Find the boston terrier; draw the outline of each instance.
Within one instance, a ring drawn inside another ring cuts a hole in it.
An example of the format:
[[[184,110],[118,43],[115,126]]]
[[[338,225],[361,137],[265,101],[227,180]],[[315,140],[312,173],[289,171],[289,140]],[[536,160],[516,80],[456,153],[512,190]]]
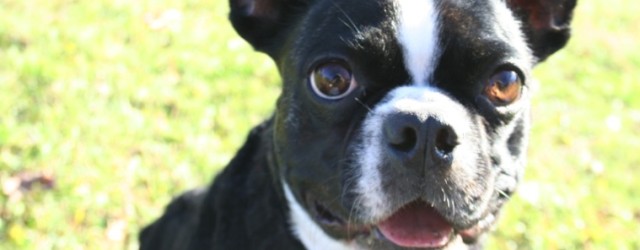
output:
[[[160,218],[140,232],[141,249],[313,249],[330,250],[353,249],[478,249],[496,221],[502,206],[514,192],[523,174],[528,136],[533,67],[564,46],[570,35],[570,23],[576,0],[230,0],[230,20],[237,32],[257,50],[266,53],[275,61],[283,81],[282,90],[273,116],[253,129],[243,147],[208,188],[188,192],[174,199]]]

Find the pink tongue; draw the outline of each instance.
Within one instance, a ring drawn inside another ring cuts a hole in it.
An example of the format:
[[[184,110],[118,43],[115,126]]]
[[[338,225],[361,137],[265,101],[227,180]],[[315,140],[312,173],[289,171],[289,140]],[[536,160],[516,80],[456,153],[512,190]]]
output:
[[[432,207],[423,202],[413,202],[402,208],[390,217],[380,223],[378,227],[382,234],[389,240],[399,246],[406,247],[425,247],[429,248],[436,247],[443,247],[448,241],[453,229],[449,223]]]

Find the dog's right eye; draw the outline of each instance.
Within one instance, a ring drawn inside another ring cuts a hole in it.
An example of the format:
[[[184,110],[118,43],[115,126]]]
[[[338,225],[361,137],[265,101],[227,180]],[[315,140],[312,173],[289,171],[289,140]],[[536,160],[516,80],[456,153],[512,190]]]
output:
[[[345,64],[338,62],[328,62],[317,66],[311,73],[309,77],[309,82],[314,93],[322,98],[330,100],[337,100],[343,98],[353,91],[356,88],[357,84],[353,77],[350,69]]]

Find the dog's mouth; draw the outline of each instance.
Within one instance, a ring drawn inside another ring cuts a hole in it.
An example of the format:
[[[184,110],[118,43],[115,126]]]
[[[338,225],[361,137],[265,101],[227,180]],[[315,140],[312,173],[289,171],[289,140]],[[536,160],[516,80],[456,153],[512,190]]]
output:
[[[315,202],[314,211],[316,221],[324,227],[333,232],[337,235],[341,235],[349,240],[355,239],[361,237],[369,239],[371,238],[389,242],[396,246],[410,248],[443,248],[453,241],[459,235],[465,243],[474,243],[485,232],[490,228],[496,218],[493,214],[489,214],[472,226],[464,229],[458,229],[431,205],[421,200],[415,200],[403,206],[381,221],[369,224],[365,224],[355,223],[350,220],[345,220],[331,212],[332,211],[319,203]]]
[[[450,242],[454,235],[454,230],[451,224],[431,206],[424,202],[420,201],[415,201],[406,205],[395,212],[390,216],[377,224],[377,228],[386,239],[397,245],[402,247],[425,248],[438,248],[443,247]]]

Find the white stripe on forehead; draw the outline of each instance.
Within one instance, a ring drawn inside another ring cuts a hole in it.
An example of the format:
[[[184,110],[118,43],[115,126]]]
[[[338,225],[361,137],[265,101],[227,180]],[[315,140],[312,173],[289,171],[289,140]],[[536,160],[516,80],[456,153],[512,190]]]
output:
[[[397,39],[403,49],[405,66],[412,78],[413,84],[420,85],[428,85],[436,66],[438,55],[439,57],[438,42],[438,35],[439,31],[438,18],[436,7],[432,0],[396,0],[396,6],[398,6],[398,14]]]

